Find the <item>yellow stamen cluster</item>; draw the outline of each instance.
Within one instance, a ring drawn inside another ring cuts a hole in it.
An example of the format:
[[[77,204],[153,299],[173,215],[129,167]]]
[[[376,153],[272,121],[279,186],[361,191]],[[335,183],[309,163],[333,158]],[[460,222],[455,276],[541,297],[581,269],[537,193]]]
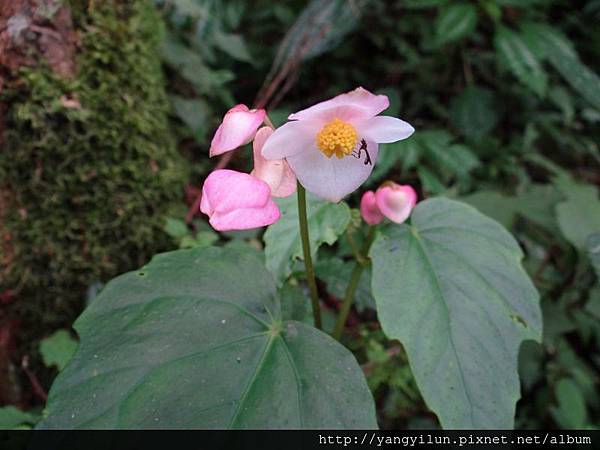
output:
[[[339,159],[351,154],[357,142],[357,133],[355,129],[352,125],[337,118],[335,118],[320,130],[316,137],[316,142],[318,147],[326,156],[330,158],[334,155]]]

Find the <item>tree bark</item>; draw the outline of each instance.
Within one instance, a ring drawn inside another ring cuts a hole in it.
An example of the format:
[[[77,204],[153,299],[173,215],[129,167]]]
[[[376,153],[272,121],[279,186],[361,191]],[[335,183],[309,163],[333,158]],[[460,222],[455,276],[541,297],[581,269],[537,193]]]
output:
[[[36,66],[41,60],[58,75],[70,78],[75,75],[75,56],[77,37],[74,31],[70,10],[64,2],[57,0],[9,0],[0,2],[0,94],[6,89],[10,87],[18,71],[23,66]],[[0,109],[0,146],[5,127],[3,117],[10,105],[1,104]]]

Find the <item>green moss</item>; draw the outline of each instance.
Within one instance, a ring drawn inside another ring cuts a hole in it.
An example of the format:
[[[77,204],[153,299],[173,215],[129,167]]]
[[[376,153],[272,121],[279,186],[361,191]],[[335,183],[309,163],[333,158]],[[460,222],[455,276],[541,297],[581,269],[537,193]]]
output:
[[[23,69],[2,100],[8,102],[6,142],[0,154],[0,184],[9,189],[9,205],[4,224],[10,233],[14,258],[0,282],[0,291],[14,289],[22,318],[31,323],[42,321],[50,326],[66,323],[81,309],[86,289],[97,280],[104,281],[121,272],[134,268],[147,261],[152,254],[169,247],[169,239],[162,230],[165,214],[181,198],[186,175],[183,164],[168,126],[168,105],[158,51],[162,23],[147,1],[97,2],[92,11],[88,7],[92,2],[72,1],[75,25],[81,39],[77,60],[77,75],[75,80],[62,80],[43,67]],[[68,99],[79,101],[80,107],[69,105]]]

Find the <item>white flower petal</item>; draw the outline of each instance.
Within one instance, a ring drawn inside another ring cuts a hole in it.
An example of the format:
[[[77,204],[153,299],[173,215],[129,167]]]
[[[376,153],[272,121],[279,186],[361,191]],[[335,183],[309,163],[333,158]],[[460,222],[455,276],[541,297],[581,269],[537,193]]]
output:
[[[356,127],[359,134],[369,140],[379,143],[390,143],[405,139],[412,135],[415,131],[413,127],[406,122],[396,118],[387,116],[377,116],[356,124]]]
[[[304,121],[300,122],[289,122],[276,129],[272,135],[267,139],[262,150],[262,155],[267,159],[280,159],[294,155],[305,151],[314,145],[317,132],[321,129],[321,124],[310,121]]]
[[[375,95],[363,88],[359,87],[352,91],[337,96],[329,100],[318,103],[310,107],[290,115],[289,120],[312,120],[321,119],[324,113],[331,115],[334,110],[346,107],[351,107],[353,114],[362,118],[373,117],[386,109],[389,105],[388,97],[384,95]],[[343,120],[347,120],[341,117],[338,117]]]
[[[378,145],[373,142],[367,142],[367,147],[372,163],[365,165],[365,151],[362,152],[360,159],[352,156],[347,156],[341,159],[336,157],[328,158],[313,145],[308,151],[296,154],[287,159],[296,176],[305,189],[323,199],[334,202],[338,202],[344,197],[357,189],[369,176],[372,171],[378,155]]]

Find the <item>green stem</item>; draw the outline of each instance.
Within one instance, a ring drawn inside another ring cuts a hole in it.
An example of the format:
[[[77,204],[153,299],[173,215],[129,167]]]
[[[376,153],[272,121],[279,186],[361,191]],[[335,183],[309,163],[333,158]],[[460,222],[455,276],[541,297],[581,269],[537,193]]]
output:
[[[362,261],[362,257],[360,253],[360,251],[351,231],[349,228],[346,232],[346,237],[352,250],[353,255],[357,261]]]
[[[310,250],[309,233],[307,216],[306,199],[306,193],[304,188],[298,182],[297,187],[298,209],[300,232],[304,257],[306,277],[310,292],[311,298],[314,322],[316,328],[322,329],[320,305],[311,253]]]
[[[345,324],[353,302],[356,289],[357,289],[362,273],[366,264],[367,253],[375,237],[375,227],[370,227],[369,233],[364,243],[361,251],[360,258],[357,258],[351,276],[339,314],[336,323],[332,336],[339,341],[343,332]]]

